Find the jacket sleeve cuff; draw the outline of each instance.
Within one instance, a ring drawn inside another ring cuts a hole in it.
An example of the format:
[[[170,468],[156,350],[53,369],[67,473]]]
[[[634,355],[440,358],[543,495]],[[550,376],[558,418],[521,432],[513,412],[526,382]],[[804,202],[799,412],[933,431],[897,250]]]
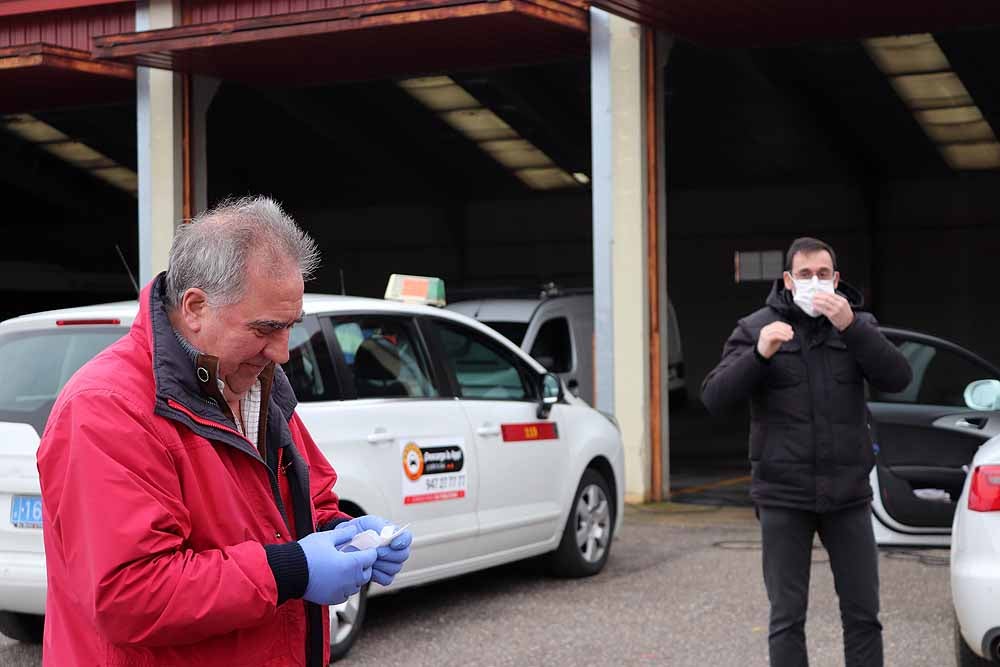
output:
[[[768,365],[770,364],[771,360],[763,356],[760,352],[756,345],[755,345],[753,349],[753,353],[755,357],[761,364]]]
[[[277,585],[278,599],[276,604],[280,605],[290,599],[300,598],[304,595],[308,582],[308,564],[302,547],[296,542],[279,544],[264,545],[268,564],[271,569]]]
[[[332,530],[343,523],[347,522],[352,520],[352,518],[345,515],[333,519],[317,527],[317,532],[326,531]]]

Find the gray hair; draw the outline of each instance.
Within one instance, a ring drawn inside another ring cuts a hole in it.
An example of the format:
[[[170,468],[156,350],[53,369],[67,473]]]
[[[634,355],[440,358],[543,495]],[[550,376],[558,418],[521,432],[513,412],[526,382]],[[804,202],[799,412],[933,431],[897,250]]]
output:
[[[214,208],[204,212],[178,228],[172,243],[166,275],[165,301],[170,308],[178,307],[187,289],[199,288],[205,291],[211,305],[228,305],[238,302],[245,295],[249,257],[268,262],[276,271],[291,262],[297,263],[304,280],[311,278],[319,267],[320,257],[316,242],[295,223],[273,199],[263,196],[225,200]]]

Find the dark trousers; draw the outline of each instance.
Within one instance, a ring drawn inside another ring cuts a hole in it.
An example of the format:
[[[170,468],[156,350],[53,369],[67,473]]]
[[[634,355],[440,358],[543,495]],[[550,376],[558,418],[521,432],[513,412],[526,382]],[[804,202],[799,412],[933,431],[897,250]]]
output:
[[[883,667],[882,627],[878,619],[879,595],[877,552],[872,529],[870,504],[823,514],[777,507],[758,507],[762,533],[764,579],[770,603],[769,650],[771,667],[806,667],[808,663],[805,633],[813,539],[818,534],[828,554],[841,612],[846,667]]]

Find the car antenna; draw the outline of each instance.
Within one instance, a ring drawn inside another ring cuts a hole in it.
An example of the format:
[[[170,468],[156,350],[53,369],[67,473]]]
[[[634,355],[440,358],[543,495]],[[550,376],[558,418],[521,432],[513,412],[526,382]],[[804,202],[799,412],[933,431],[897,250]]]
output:
[[[344,272],[342,268],[339,268],[339,273],[341,290],[341,294],[346,296],[346,290],[344,280]]]
[[[128,265],[120,248],[118,244],[115,244],[115,248],[118,254],[131,281],[138,297],[139,293],[140,295],[140,290],[137,282]]]

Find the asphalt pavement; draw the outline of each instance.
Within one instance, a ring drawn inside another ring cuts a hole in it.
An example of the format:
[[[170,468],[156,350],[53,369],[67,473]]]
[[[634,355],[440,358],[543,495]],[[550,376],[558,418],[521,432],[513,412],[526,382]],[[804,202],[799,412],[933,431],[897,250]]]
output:
[[[767,665],[767,603],[760,572],[759,532],[751,509],[724,505],[663,504],[627,508],[625,526],[616,540],[607,568],[598,576],[578,581],[548,578],[538,561],[529,561],[371,599],[366,630],[343,666],[392,665],[425,666],[644,665],[763,667]],[[947,550],[881,551],[880,566],[886,666],[954,666]],[[825,551],[816,545],[811,586],[811,608],[806,632],[813,667],[843,665],[839,615]],[[40,649],[0,638],[0,666],[26,667],[40,664]]]

